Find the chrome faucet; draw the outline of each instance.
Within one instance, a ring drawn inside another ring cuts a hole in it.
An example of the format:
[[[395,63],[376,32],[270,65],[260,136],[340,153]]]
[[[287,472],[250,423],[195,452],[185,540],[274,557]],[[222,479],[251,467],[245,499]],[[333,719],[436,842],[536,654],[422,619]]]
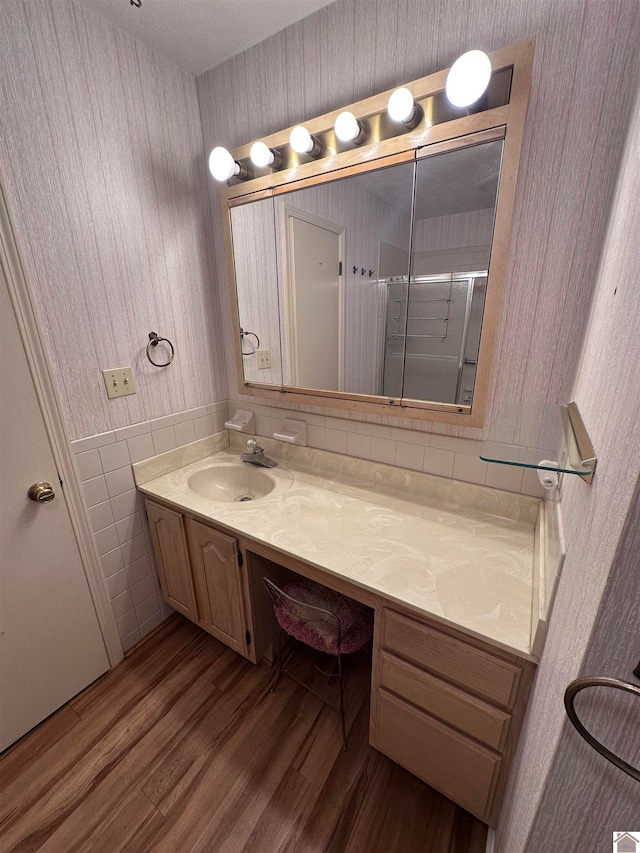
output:
[[[272,468],[276,466],[277,462],[265,456],[263,447],[254,439],[249,439],[247,443],[247,452],[241,455],[241,461],[267,468]]]

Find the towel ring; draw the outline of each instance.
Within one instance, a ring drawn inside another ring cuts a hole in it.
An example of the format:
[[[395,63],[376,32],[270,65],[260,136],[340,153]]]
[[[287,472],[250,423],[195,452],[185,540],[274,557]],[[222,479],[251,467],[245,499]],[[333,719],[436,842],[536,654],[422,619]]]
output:
[[[601,755],[625,773],[640,783],[640,770],[622,759],[606,747],[589,732],[579,718],[574,706],[574,700],[577,693],[586,688],[593,687],[607,687],[621,690],[640,697],[640,687],[618,679],[606,677],[583,677],[573,681],[567,686],[564,696],[565,709],[569,719],[581,736]]]
[[[241,328],[240,330],[241,346],[241,352],[243,356],[248,356],[252,355],[256,353],[260,347],[260,340],[257,334],[252,332],[246,331]],[[256,344],[255,349],[247,352],[242,349],[242,340],[248,336],[254,337],[256,340]]]
[[[149,342],[147,345],[146,351],[147,357],[151,364],[157,367],[165,367],[171,364],[174,358],[175,351],[172,343],[168,339],[161,337],[155,332],[149,332]],[[151,347],[156,347],[161,342],[166,342],[170,348],[170,355],[169,360],[164,363],[156,363],[151,357]]]

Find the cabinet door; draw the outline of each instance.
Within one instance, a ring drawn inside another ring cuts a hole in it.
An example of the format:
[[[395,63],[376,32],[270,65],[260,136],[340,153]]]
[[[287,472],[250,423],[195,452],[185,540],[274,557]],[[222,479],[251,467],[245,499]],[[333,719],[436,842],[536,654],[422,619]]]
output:
[[[163,595],[167,602],[176,610],[194,621],[198,622],[198,616],[186,542],[183,526],[183,518],[181,514],[146,500],[147,512]]]
[[[235,539],[190,519],[186,519],[185,523],[199,609],[201,617],[200,622],[210,633],[243,655],[247,655],[246,624],[243,602],[243,591],[241,571],[238,556],[238,545]]]

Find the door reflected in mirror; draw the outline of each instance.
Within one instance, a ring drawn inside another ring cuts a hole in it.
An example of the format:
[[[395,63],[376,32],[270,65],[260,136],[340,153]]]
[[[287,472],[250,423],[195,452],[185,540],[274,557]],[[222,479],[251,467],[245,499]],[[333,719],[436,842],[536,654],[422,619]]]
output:
[[[387,199],[370,186],[371,174],[359,175],[276,196],[277,255],[281,260],[282,302],[286,319],[283,323],[284,385],[369,395],[382,395],[382,373],[385,287],[380,283],[380,245],[395,246],[404,260],[403,275],[408,276],[410,231],[415,163],[411,162],[374,172],[376,176],[384,175],[389,192]]]
[[[243,337],[243,370],[245,382],[469,407],[473,400],[503,146],[500,139],[434,154],[404,163],[314,185],[232,208],[231,215],[239,325],[258,337]]]

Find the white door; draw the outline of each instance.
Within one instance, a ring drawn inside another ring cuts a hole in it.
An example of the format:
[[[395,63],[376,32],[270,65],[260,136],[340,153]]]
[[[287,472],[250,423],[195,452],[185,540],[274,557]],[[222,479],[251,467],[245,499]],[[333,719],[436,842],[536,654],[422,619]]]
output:
[[[328,223],[319,223],[288,212],[290,312],[294,324],[291,359],[294,384],[301,387],[330,390],[343,390],[343,295],[341,267],[342,237],[341,229]]]
[[[4,749],[110,668],[109,662],[42,417],[3,272],[0,265],[0,513],[0,750]],[[35,502],[26,495],[32,483],[47,481],[56,495],[50,503]]]

